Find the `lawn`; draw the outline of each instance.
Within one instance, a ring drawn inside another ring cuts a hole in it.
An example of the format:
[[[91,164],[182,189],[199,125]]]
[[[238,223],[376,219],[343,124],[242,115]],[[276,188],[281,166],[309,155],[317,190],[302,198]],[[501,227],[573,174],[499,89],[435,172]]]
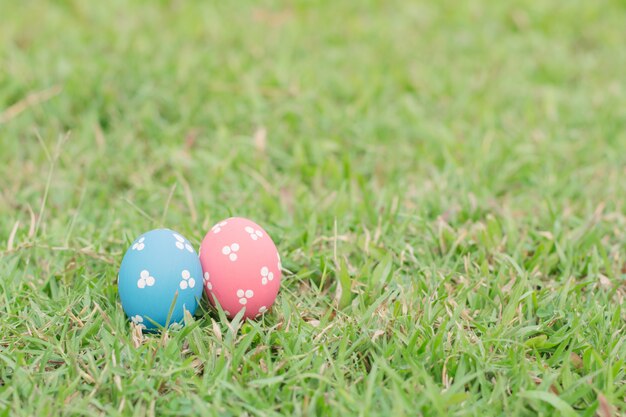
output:
[[[4,1],[0,6],[0,416],[94,415],[347,416],[626,416],[626,65],[626,3],[622,1],[325,1],[121,1],[86,2],[68,1]],[[266,229],[279,247],[284,269],[282,290],[272,310],[258,321],[229,321],[204,303],[184,329],[145,335],[133,331],[120,305],[116,284],[121,257],[136,236],[163,225],[186,235],[196,247],[212,224],[231,215],[250,217]]]

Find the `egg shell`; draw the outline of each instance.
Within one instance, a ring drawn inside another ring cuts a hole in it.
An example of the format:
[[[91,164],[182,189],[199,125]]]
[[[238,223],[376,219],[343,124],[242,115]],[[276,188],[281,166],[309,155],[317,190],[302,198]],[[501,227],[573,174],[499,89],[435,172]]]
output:
[[[118,279],[118,289],[123,309],[127,316],[142,329],[152,330],[166,325],[168,316],[174,297],[178,294],[169,324],[182,323],[185,309],[194,314],[202,294],[202,271],[198,256],[190,242],[178,233],[169,229],[155,229],[138,237],[126,252],[121,264]],[[158,326],[151,322],[156,322]]]
[[[249,219],[234,217],[219,222],[207,233],[202,242],[200,250],[200,261],[202,265],[205,291],[210,302],[215,306],[217,300],[228,317],[233,318],[240,310],[245,309],[244,318],[257,317],[266,312],[274,302],[280,287],[281,275],[281,261],[276,246],[265,230]]]

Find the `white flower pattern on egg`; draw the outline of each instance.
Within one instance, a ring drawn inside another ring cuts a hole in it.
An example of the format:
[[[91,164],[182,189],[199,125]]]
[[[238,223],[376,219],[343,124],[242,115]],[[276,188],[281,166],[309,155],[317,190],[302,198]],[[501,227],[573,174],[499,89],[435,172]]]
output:
[[[193,247],[180,235],[176,233],[173,233],[173,236],[176,240],[175,244],[177,248],[181,250],[186,249],[188,252],[193,253]]]
[[[144,325],[143,323],[144,319],[143,318],[141,315],[136,315],[131,317],[131,321],[139,328],[142,329],[146,329],[145,323]]]
[[[234,262],[235,261],[237,260],[237,256],[236,252],[238,252],[240,248],[240,247],[238,243],[232,243],[231,245],[225,246],[222,249],[222,254],[228,256],[230,260]]]
[[[194,288],[195,286],[195,279],[193,278],[188,270],[183,270],[181,273],[182,280],[180,281],[179,285],[182,290],[184,290],[188,288]]]
[[[204,273],[204,283],[206,287],[208,290],[212,290],[212,284],[210,281],[210,276],[208,271]]]
[[[142,251],[145,247],[145,237],[143,236],[139,239],[133,244],[131,249],[133,250]]]
[[[246,305],[249,299],[250,299],[254,296],[254,292],[250,289],[245,290],[245,291],[242,289],[238,289],[236,294],[239,299],[239,303],[242,305]]]
[[[268,282],[273,280],[274,276],[273,272],[269,271],[269,269],[267,266],[263,266],[260,271],[261,277],[261,281],[262,285],[267,285]]]
[[[258,317],[265,313],[267,311],[267,307],[265,306],[261,306],[258,311],[258,312],[255,317]]]
[[[222,228],[228,224],[226,221],[223,221],[213,226],[211,230],[212,230],[214,234],[221,232]]]
[[[147,286],[153,286],[155,283],[155,277],[151,276],[148,270],[142,270],[140,274],[140,278],[138,279],[137,284],[138,288],[142,289],[146,287]]]
[[[255,241],[262,237],[263,237],[263,233],[259,230],[257,229],[256,231],[253,227],[249,226],[246,226],[244,229],[250,236],[252,240],[256,240]]]

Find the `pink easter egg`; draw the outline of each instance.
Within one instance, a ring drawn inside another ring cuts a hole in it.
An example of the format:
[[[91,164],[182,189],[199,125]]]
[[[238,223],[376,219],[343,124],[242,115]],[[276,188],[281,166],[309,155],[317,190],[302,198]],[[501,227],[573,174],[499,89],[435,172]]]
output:
[[[217,300],[228,317],[232,318],[241,310],[245,308],[244,318],[258,317],[267,311],[274,302],[280,287],[281,275],[281,261],[276,246],[268,234],[258,225],[252,221],[244,218],[233,217],[222,221],[213,226],[203,239],[200,249],[200,257],[204,278],[204,288],[210,302],[215,306]]]

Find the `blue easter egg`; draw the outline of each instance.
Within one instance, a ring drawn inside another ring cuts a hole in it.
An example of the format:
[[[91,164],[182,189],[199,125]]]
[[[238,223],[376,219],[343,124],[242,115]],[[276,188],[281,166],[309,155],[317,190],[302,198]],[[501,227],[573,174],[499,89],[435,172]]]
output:
[[[155,229],[144,234],[137,238],[126,252],[121,263],[118,280],[118,289],[123,309],[131,321],[144,329],[151,330],[168,325],[168,317],[174,297],[178,294],[169,322],[170,324],[182,322],[185,309],[193,315],[196,309],[203,290],[202,268],[197,255],[190,242],[178,233],[168,229]]]

